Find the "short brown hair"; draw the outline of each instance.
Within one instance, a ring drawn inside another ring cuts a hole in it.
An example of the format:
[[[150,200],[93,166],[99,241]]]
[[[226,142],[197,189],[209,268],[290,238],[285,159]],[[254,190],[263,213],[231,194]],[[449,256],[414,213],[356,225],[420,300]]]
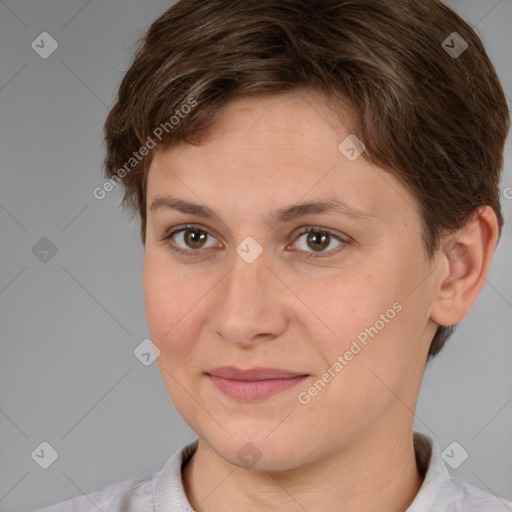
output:
[[[365,158],[394,174],[417,197],[423,224],[423,238],[427,256],[433,257],[443,234],[462,228],[479,206],[491,205],[502,228],[499,185],[503,163],[503,149],[509,126],[509,114],[505,96],[494,68],[478,35],[461,17],[437,0],[178,0],[149,27],[119,88],[117,100],[105,123],[106,154],[105,174],[108,179],[121,178],[124,189],[123,205],[139,212],[143,244],[145,240],[147,175],[154,149],[139,161],[132,157],[143,146],[165,147],[177,142],[199,143],[201,131],[212,125],[219,110],[234,98],[265,93],[281,93],[303,87],[313,88],[329,98],[341,98],[353,107],[359,125],[352,130],[366,145]],[[439,326],[430,347],[429,358],[436,356],[455,327]],[[197,105],[170,127],[170,119],[192,100]],[[460,56],[445,50],[455,46],[454,36],[469,46]],[[125,168],[130,160],[132,169]]]

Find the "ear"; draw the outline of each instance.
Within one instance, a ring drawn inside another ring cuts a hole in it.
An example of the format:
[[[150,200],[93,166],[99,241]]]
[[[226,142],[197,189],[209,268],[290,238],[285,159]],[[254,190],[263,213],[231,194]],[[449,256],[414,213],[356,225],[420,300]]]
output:
[[[499,226],[495,212],[489,205],[478,210],[471,219],[462,229],[447,236],[444,241],[438,255],[439,281],[436,288],[431,311],[431,319],[439,325],[446,326],[455,325],[468,315],[485,283],[496,247],[499,235]]]

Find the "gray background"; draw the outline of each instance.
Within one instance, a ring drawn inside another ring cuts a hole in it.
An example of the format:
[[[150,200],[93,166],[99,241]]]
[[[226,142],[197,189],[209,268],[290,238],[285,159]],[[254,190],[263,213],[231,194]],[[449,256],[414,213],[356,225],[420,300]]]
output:
[[[29,511],[160,469],[174,450],[196,437],[172,407],[155,364],[145,367],[132,352],[148,336],[141,284],[143,254],[136,223],[119,209],[119,191],[111,192],[102,202],[94,198],[91,190],[102,185],[101,162],[103,157],[102,126],[138,37],[171,2],[160,0],[0,0],[0,228],[2,236],[0,266],[0,511]],[[488,282],[472,312],[425,375],[416,418],[416,428],[432,436],[443,449],[456,440],[470,456],[452,475],[512,500],[512,342],[512,200],[504,198],[505,227]],[[454,0],[447,2],[478,29],[497,68],[510,101],[512,97],[512,0]],[[43,440],[50,443],[60,455],[45,471],[30,456]],[[30,45],[45,30],[57,40],[59,47],[48,59],[42,59]],[[45,236],[57,247],[57,254],[49,253],[44,263],[31,250]],[[512,198],[511,144],[508,140],[503,193]]]

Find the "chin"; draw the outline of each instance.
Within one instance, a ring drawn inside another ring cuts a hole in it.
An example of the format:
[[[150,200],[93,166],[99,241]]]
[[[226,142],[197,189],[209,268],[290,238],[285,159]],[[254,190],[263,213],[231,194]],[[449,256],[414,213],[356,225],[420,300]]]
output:
[[[252,434],[246,431],[241,430],[232,437],[224,436],[220,440],[209,436],[203,438],[220,457],[229,463],[242,469],[261,471],[284,471],[296,468],[300,463],[298,456],[304,457],[304,453],[300,448],[303,443],[272,434],[268,435],[269,430],[263,429],[258,433]]]

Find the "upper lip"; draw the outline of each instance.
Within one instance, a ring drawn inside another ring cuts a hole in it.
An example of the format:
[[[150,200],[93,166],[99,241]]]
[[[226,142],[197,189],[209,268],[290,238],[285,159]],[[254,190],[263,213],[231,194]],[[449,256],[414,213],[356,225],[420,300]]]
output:
[[[254,381],[272,379],[283,379],[301,376],[305,376],[306,374],[275,368],[269,368],[257,367],[244,370],[231,366],[220,367],[214,368],[206,372],[209,375],[221,377],[233,380],[248,381]]]

